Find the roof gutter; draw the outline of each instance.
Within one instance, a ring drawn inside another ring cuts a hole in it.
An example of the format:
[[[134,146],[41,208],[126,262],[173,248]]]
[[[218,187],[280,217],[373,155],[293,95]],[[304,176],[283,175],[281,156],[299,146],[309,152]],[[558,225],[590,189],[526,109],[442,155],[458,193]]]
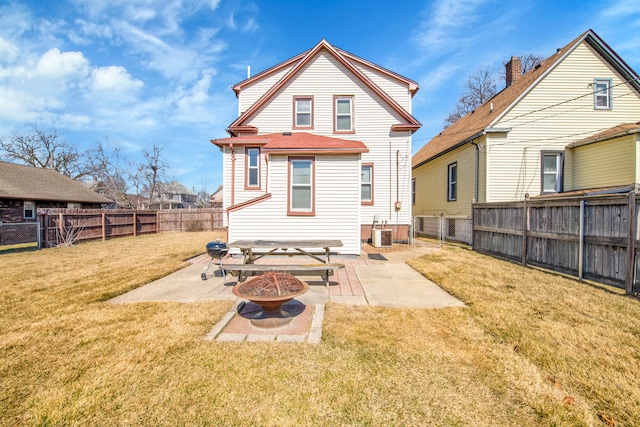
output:
[[[486,130],[481,130],[483,131],[478,132],[463,140],[457,144],[444,150],[412,167],[412,170],[417,168],[423,165],[432,160],[437,158],[458,148],[466,144],[471,142],[481,136],[486,135]]]

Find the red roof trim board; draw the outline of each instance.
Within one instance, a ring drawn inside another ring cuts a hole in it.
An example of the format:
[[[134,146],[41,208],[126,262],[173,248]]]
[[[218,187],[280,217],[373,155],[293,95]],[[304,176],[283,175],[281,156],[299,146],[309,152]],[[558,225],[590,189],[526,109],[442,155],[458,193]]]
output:
[[[289,60],[284,63],[272,68],[272,72],[294,62],[294,59],[301,58],[301,60],[284,76],[250,107],[233,122],[227,130],[232,135],[237,135],[238,131],[238,127],[258,111],[272,97],[281,89],[307,64],[322,50],[326,50],[385,102],[409,124],[417,127],[421,127],[420,122],[416,119],[383,91],[364,74],[357,68],[338,50],[323,39],[313,48],[304,55],[299,55]],[[260,76],[264,76],[268,73],[264,72],[235,86],[234,90],[241,90],[241,86],[253,81]]]
[[[271,193],[268,193],[253,199],[240,203],[237,204],[228,208],[226,212],[231,212],[240,210],[249,206],[251,206],[259,203],[269,199],[272,197]]]
[[[214,140],[210,140],[213,144],[221,148],[224,146],[235,145],[261,145],[263,153],[280,154],[290,153],[303,154],[351,154],[366,153],[369,151],[365,144],[359,141],[336,138],[324,136],[303,132],[295,133],[277,133],[257,136],[253,135],[248,135]]]

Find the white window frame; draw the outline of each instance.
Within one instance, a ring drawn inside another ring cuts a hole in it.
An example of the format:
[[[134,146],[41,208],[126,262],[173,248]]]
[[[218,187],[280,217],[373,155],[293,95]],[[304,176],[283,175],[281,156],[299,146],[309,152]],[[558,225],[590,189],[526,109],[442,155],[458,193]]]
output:
[[[24,201],[23,204],[23,215],[24,219],[35,219],[36,217],[36,206],[34,201]],[[31,215],[29,216],[27,215],[27,211],[31,211]]]
[[[363,163],[361,166],[361,204],[366,205],[372,205],[374,202],[374,167],[373,163]],[[370,198],[366,200],[363,196],[363,192],[362,189],[365,185],[370,187]],[[365,169],[369,169],[369,181],[364,181],[363,176],[364,178],[364,173],[363,173]]]
[[[448,165],[447,170],[447,201],[457,201],[457,161]],[[451,172],[455,171],[455,178],[453,176],[454,174]]]
[[[289,171],[288,184],[288,210],[287,214],[293,216],[315,216],[315,157],[292,157],[294,156],[288,158],[288,167]],[[298,163],[308,163],[310,182],[308,183],[293,183],[293,175],[294,165]],[[294,188],[308,188],[310,193],[309,196],[309,206],[304,208],[294,207]]]
[[[541,151],[541,194],[552,194],[562,192],[563,186],[563,163],[564,153],[561,151]],[[556,169],[553,173],[545,171],[545,157],[550,156],[556,157]],[[555,177],[555,184],[554,189],[545,189],[545,175],[551,175],[552,173]]]
[[[351,95],[335,95],[334,98],[334,133],[354,133],[354,97]],[[349,117],[349,129],[339,129],[338,126],[339,121],[338,118],[341,117]],[[349,114],[343,113],[339,114],[338,109],[338,105],[345,101],[349,101]]]
[[[612,78],[595,78],[593,83],[594,93],[594,109],[607,110],[612,109]],[[599,105],[598,101],[603,99],[606,101],[606,105]],[[606,87],[603,89],[598,89],[598,86],[604,86]]]
[[[299,128],[308,129],[314,129],[314,117],[313,113],[314,109],[314,96],[294,96],[293,117],[293,129],[301,129]],[[308,112],[299,110],[299,101],[309,101],[310,107]],[[309,116],[309,124],[300,124],[298,121],[298,117],[303,114]]]
[[[259,147],[245,147],[245,158],[246,160],[245,165],[246,169],[245,178],[245,189],[249,190],[254,189],[260,189],[261,185],[260,184],[261,179],[260,174],[261,174],[260,167],[260,155],[261,151]],[[256,165],[251,165],[251,155],[252,151],[256,153],[255,160],[256,158]],[[257,182],[253,183],[251,181],[251,171],[254,170],[257,172],[255,174]]]

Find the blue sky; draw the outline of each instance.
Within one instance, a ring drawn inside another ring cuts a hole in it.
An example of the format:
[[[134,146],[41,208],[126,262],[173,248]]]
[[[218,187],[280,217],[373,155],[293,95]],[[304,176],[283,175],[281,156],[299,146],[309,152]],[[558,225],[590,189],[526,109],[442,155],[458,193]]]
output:
[[[640,4],[637,0],[601,1],[556,1],[508,2],[488,0],[426,1],[396,0],[392,2],[318,0],[297,1],[183,0],[28,0],[15,2],[0,0],[0,136],[28,132],[32,123],[47,131],[53,130],[82,151],[107,140],[121,147],[125,158],[141,163],[141,149],[155,144],[163,146],[163,156],[169,168],[167,178],[178,180],[190,188],[213,190],[221,183],[221,154],[208,140],[227,136],[225,129],[237,115],[237,101],[230,86],[246,78],[248,65],[253,75],[314,46],[322,38],[341,48],[419,82],[421,88],[414,99],[413,114],[424,126],[414,136],[414,152],[441,130],[444,119],[454,107],[469,74],[487,65],[498,69],[512,55],[531,53],[546,57],[588,29],[593,29],[635,70],[640,71]]]

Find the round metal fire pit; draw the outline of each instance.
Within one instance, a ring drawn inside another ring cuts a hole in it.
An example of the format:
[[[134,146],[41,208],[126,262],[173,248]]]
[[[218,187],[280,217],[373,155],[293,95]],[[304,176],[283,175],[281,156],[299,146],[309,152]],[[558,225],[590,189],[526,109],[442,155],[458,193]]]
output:
[[[291,314],[282,309],[282,305],[296,297],[305,293],[309,288],[308,284],[289,274],[278,272],[268,272],[233,287],[232,291],[234,295],[248,300],[261,306],[262,310],[252,315],[250,321],[252,325],[264,328],[270,328],[283,326],[291,322],[292,318]]]

